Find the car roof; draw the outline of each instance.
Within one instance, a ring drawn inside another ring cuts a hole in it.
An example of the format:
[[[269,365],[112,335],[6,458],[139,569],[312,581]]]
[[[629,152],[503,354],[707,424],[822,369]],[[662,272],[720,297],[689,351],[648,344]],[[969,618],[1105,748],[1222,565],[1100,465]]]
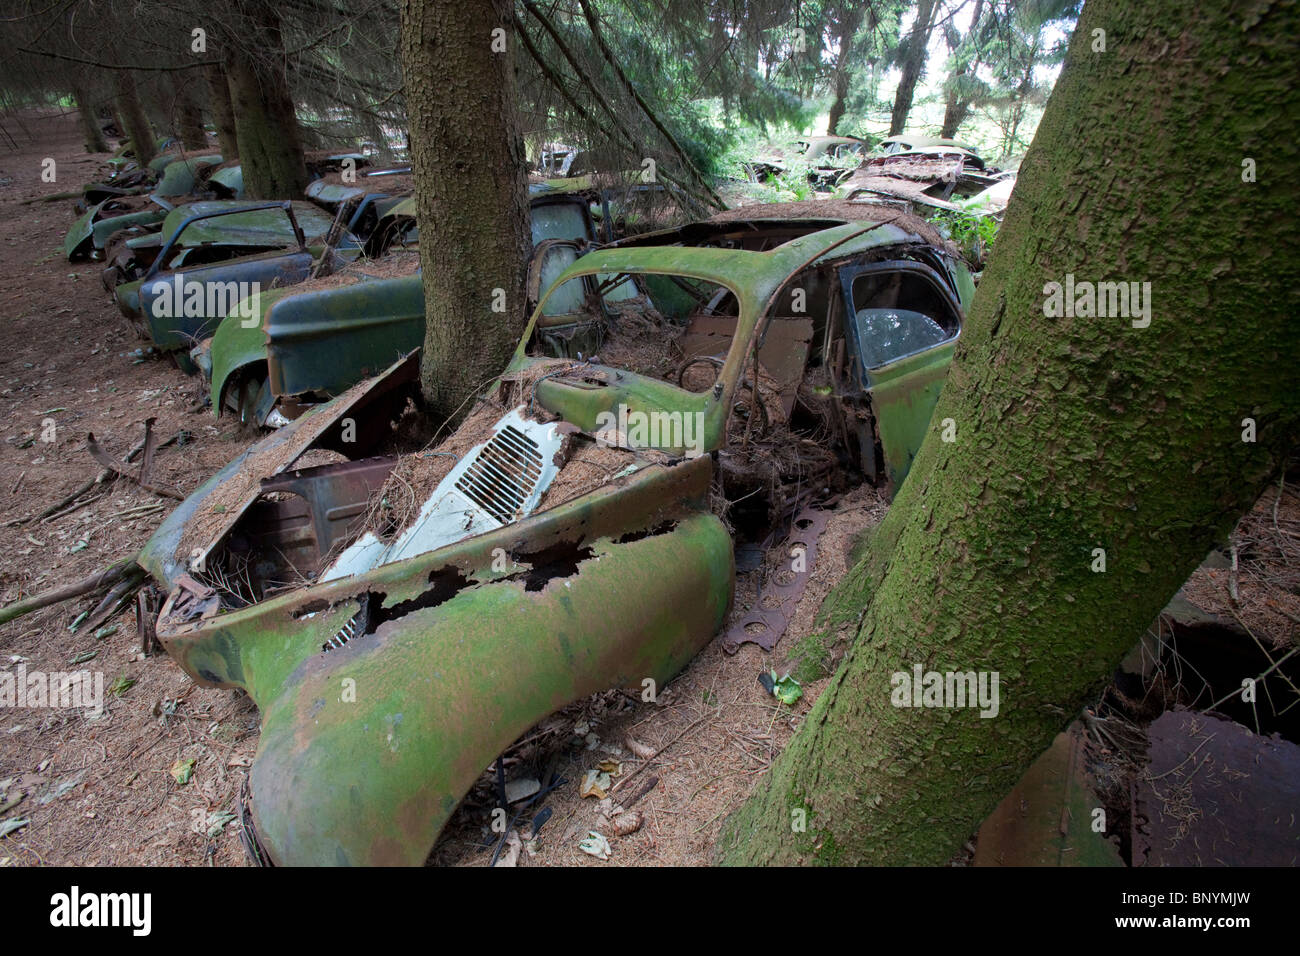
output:
[[[872,248],[922,240],[919,236],[890,221],[827,219],[824,227],[765,251],[758,251],[675,245],[649,245],[613,246],[591,252],[579,259],[553,281],[555,287],[569,278],[592,273],[667,273],[702,279],[730,287],[752,302],[761,302],[789,275],[830,255],[846,255]],[[789,220],[765,220],[756,216],[754,223]]]

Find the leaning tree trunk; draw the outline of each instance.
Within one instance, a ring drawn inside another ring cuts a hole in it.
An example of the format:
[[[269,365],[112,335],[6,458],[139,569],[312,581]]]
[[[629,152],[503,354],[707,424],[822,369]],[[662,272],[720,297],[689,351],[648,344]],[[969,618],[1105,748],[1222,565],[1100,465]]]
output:
[[[217,135],[219,148],[223,161],[229,162],[239,158],[238,140],[228,81],[223,65],[217,63],[210,63],[204,69],[209,97],[209,105]]]
[[[889,135],[893,136],[903,132],[911,109],[915,89],[925,65],[929,38],[933,28],[934,12],[936,0],[919,0],[914,24],[907,41],[907,48],[901,67],[901,74],[892,111]]]
[[[511,64],[515,40],[510,0],[464,3],[457,0],[403,0],[401,45],[418,215],[426,241],[419,243],[426,304],[426,326],[421,374],[423,391],[435,414],[450,415],[471,393],[503,370],[522,330],[525,269],[530,246],[522,138],[517,133]]]
[[[245,194],[250,199],[300,199],[308,180],[295,109],[285,70],[285,52],[279,17],[270,6],[253,9],[250,18],[258,47],[229,43],[226,64],[230,97],[234,112]]]
[[[945,113],[940,134],[942,138],[952,139],[970,114],[971,106],[970,86],[975,82],[980,59],[977,53],[967,54],[963,47],[973,42],[977,45],[983,30],[982,18],[983,0],[977,0],[966,39],[962,42],[953,28],[948,28],[955,42],[952,51],[956,64],[946,83]]]
[[[727,822],[720,848],[729,863],[942,863],[952,857],[1023,772],[1098,689],[1202,558],[1251,506],[1296,439],[1300,400],[1294,381],[1299,243],[1292,222],[1300,197],[1293,170],[1300,129],[1300,89],[1293,83],[1300,33],[1294,5],[1240,13],[1224,0],[1201,4],[1191,19],[1177,0],[1088,0],[1075,32],[1065,66],[1021,171],[1016,193],[972,308],[930,433],[882,526],[822,609],[818,626],[853,639],[843,663],[756,794]],[[893,707],[891,676],[915,665],[928,671],[998,672],[1000,711],[988,720],[973,710]],[[1044,300],[1069,274],[1074,280],[1151,282],[1150,318],[1048,317]],[[1093,52],[1094,30],[1105,30],[1106,52]],[[807,832],[791,832],[799,810],[806,814]],[[1184,184],[1178,203],[1169,204],[1170,183]]]
[[[833,81],[834,98],[829,113],[827,128],[827,135],[836,135],[845,112],[851,77],[851,58],[853,54],[853,38],[861,21],[862,13],[860,7],[841,4],[837,11],[838,23],[837,39],[838,43],[836,66]]]
[[[828,116],[827,135],[837,135],[839,124],[845,113],[850,76],[846,69],[841,66],[836,69],[834,80],[834,98]]]
[[[940,136],[947,139],[955,138],[957,131],[970,113],[969,103],[963,99],[955,87],[950,87],[947,92],[944,116]]]
[[[122,69],[114,71],[114,84],[119,117],[126,127],[119,131],[131,141],[136,162],[143,166],[155,157],[157,151],[154,134],[139,97],[136,81],[131,70]]]
[[[207,135],[203,125],[201,110],[190,85],[197,75],[186,72],[173,76],[173,89],[174,93],[173,110],[176,132],[186,150],[202,150],[207,148]]]
[[[84,88],[78,86],[73,93],[73,97],[76,104],[83,133],[85,148],[87,153],[96,153],[109,151],[98,119],[90,101],[89,96]]]

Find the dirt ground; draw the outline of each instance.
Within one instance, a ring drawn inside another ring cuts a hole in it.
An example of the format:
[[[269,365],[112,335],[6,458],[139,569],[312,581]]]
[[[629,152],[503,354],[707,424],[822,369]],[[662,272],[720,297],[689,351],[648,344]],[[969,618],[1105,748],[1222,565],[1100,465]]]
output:
[[[23,205],[22,200],[72,190],[103,177],[108,154],[85,155],[74,116],[28,113],[2,121],[19,148],[0,151],[0,381],[0,520],[5,546],[0,568],[0,603],[4,604],[83,577],[138,550],[176,503],[121,480],[99,486],[81,499],[90,503],[44,520],[13,523],[44,511],[102,471],[85,448],[88,433],[119,458],[140,439],[143,419],[154,417],[160,440],[184,431],[185,442],[158,452],[155,476],[186,493],[241,450],[254,437],[196,407],[199,385],[167,361],[135,355],[145,343],[135,337],[100,282],[100,262],[67,263],[61,241],[75,217],[70,200]],[[230,809],[256,744],[257,716],[245,698],[197,687],[165,656],[143,658],[132,612],[107,623],[117,631],[100,638],[68,627],[89,602],[73,599],[0,626],[0,670],[98,670],[104,673],[106,708],[97,720],[79,710],[9,709],[0,712],[0,807],[22,798],[0,816],[30,822],[0,841],[0,863],[105,864],[238,864],[245,858],[233,826],[208,840],[208,815]],[[193,778],[183,787],[168,773],[175,761],[196,759]],[[42,159],[55,159],[56,182],[41,181]],[[120,697],[108,690],[120,678]],[[92,651],[92,660],[70,664]]]

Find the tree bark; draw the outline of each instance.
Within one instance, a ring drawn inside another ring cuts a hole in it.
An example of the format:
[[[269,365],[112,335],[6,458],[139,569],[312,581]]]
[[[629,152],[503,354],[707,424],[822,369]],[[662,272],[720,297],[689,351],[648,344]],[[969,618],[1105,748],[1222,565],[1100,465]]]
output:
[[[904,131],[911,107],[916,85],[925,66],[928,41],[933,28],[936,0],[919,0],[914,24],[908,38],[908,46],[901,66],[902,71],[891,115],[890,136],[897,135]]]
[[[155,136],[140,100],[134,75],[131,70],[118,70],[113,73],[118,115],[126,127],[120,131],[131,140],[136,161],[143,167],[157,155]]]
[[[454,0],[402,0],[401,46],[418,216],[423,228],[420,249],[426,304],[426,328],[421,374],[423,392],[435,414],[452,415],[466,398],[503,370],[526,322],[523,310],[526,260],[530,250],[523,142],[517,131],[512,62],[516,42],[509,0],[465,4]],[[493,52],[494,29],[504,30],[505,52]],[[501,296],[494,290],[503,290],[505,312],[492,311]]]
[[[1257,17],[1222,0],[1200,5],[1190,20],[1175,0],[1088,0],[1072,39],[1067,61],[1025,160],[1014,197],[966,323],[929,435],[885,519],[818,615],[828,641],[841,630],[852,641],[843,663],[757,792],[726,824],[719,848],[726,863],[941,864],[950,859],[1054,736],[1107,681],[1118,663],[1206,554],[1254,502],[1296,441],[1300,398],[1294,386],[1299,245],[1290,217],[1300,198],[1291,160],[1300,125],[1300,93],[1293,76],[1300,35],[1295,7],[1273,7]],[[893,673],[986,671],[1000,674],[999,715],[983,720],[974,709],[892,706]],[[1154,300],[1149,327],[1135,329],[1129,317],[1047,317],[1047,282],[1065,282],[1068,273],[1077,281],[1149,281]],[[1243,158],[1256,161],[1260,182],[1243,182]],[[1093,52],[1093,29],[1105,29],[1106,52]],[[807,832],[791,832],[796,809],[806,812]],[[951,418],[956,440],[945,444],[936,433]],[[1169,183],[1184,183],[1178,204],[1169,205]],[[1255,422],[1256,441],[1243,441],[1245,418]]]
[[[210,64],[204,68],[209,97],[209,104],[223,161],[228,162],[239,159],[239,150],[234,113],[231,103],[228,81],[224,68],[219,64]]]
[[[837,11],[838,25],[838,51],[833,81],[834,97],[829,113],[827,128],[827,135],[837,135],[839,124],[845,113],[851,78],[850,60],[853,54],[853,39],[861,22],[862,12],[860,7],[841,5]]]
[[[946,86],[945,112],[940,134],[942,138],[954,139],[961,125],[970,114],[971,98],[968,86],[975,76],[980,62],[979,54],[969,55],[963,49],[963,42],[955,28],[949,25],[948,32],[955,64]],[[965,43],[978,42],[983,29],[981,21],[983,10],[983,0],[976,1]]]
[[[77,107],[80,121],[82,127],[86,153],[108,152],[108,147],[95,112],[91,105],[89,96],[83,87],[77,87],[72,93]]]
[[[953,139],[961,125],[970,114],[970,102],[964,98],[956,85],[950,85],[947,92],[944,117],[940,134],[942,138]]]
[[[279,18],[272,7],[256,7],[249,16],[254,28],[245,39],[246,44],[255,36],[259,44],[256,48],[233,43],[227,44],[226,70],[231,103],[233,108],[246,197],[252,199],[296,199],[301,197],[308,181],[294,104],[284,65],[285,51]]]
[[[175,74],[172,79],[174,94],[174,111],[176,132],[185,150],[204,150],[207,146],[207,135],[203,125],[202,113],[191,86],[197,80],[197,74],[189,72]]]

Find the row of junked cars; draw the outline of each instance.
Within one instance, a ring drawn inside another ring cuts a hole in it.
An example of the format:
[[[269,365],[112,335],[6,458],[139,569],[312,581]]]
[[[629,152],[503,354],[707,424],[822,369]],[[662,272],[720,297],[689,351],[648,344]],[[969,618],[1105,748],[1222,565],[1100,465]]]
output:
[[[266,861],[282,864],[421,864],[463,796],[497,756],[543,717],[598,690],[666,683],[725,626],[734,600],[737,543],[802,540],[819,506],[867,481],[897,487],[925,436],[975,286],[971,270],[951,243],[903,203],[852,200],[742,207],[707,219],[609,240],[597,234],[590,190],[555,181],[533,184],[528,324],[508,365],[457,425],[430,422],[422,410],[418,363],[423,334],[423,281],[415,269],[384,272],[374,238],[386,216],[400,258],[419,237],[410,205],[380,206],[374,225],[342,242],[334,220],[283,202],[213,217],[205,200],[172,210],[146,255],[129,244],[121,288],[146,283],[173,274],[295,257],[294,276],[332,252],[346,261],[332,283],[309,279],[264,293],[254,314],[235,303],[213,328],[148,326],[158,345],[189,355],[210,379],[214,411],[230,406],[254,422],[283,422],[204,483],[165,520],[138,558],[162,593],[154,625],[161,645],[198,683],[245,690],[261,710],[262,731],[250,778],[250,828]],[[262,248],[273,212],[292,222],[293,241],[268,252]],[[240,230],[187,233],[244,217]]]

